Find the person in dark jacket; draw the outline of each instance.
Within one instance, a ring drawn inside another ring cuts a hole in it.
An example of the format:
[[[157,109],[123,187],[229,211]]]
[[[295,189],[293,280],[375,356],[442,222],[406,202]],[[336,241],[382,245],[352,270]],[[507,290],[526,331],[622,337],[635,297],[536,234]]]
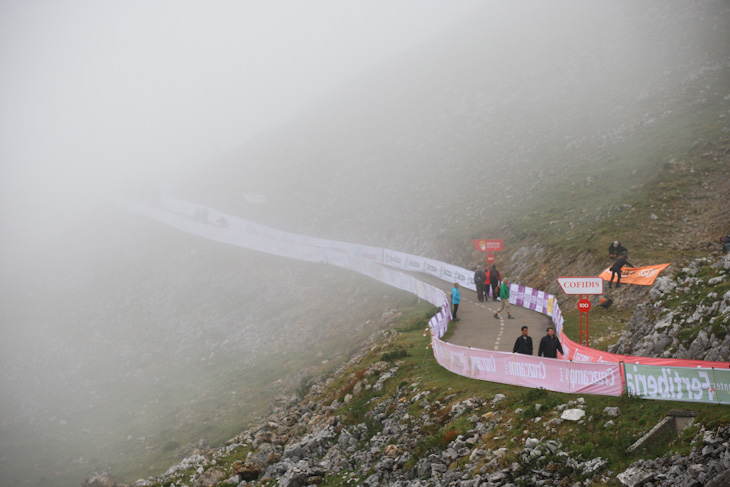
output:
[[[614,277],[618,276],[616,286],[618,288],[620,287],[621,273],[622,267],[626,266],[630,267],[634,267],[628,260],[627,255],[623,254],[618,258],[610,268],[610,270],[612,273],[611,278],[609,282],[609,288],[612,288]]]
[[[497,268],[495,264],[493,264],[490,269],[489,274],[489,280],[491,287],[492,296],[495,301],[499,295],[500,287],[501,275]]]
[[[543,356],[547,358],[557,358],[557,351],[560,351],[561,354],[564,354],[562,347],[558,338],[554,334],[554,328],[550,326],[547,330],[547,335],[541,339],[538,352],[538,356]]]
[[[627,249],[620,244],[620,242],[616,240],[609,246],[608,251],[610,259],[615,259],[623,253],[627,253]]]
[[[485,287],[486,275],[480,264],[478,265],[475,273],[474,274],[474,281],[476,288],[477,297],[479,302],[484,301],[485,297]]]
[[[529,355],[533,355],[533,345],[532,338],[528,336],[528,327],[523,325],[521,329],[522,333],[521,336],[517,338],[517,339],[513,348],[513,353],[517,353]]]

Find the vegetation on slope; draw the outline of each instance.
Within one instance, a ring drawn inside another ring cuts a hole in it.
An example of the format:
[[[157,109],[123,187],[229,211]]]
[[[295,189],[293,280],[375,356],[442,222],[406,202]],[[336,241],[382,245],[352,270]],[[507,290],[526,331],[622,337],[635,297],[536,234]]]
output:
[[[696,445],[702,428],[713,429],[730,423],[730,408],[710,405],[691,404],[691,409],[697,412],[694,423],[679,434],[668,434],[631,453],[626,450],[673,409],[687,409],[688,403],[640,400],[630,397],[576,396],[472,380],[450,373],[437,363],[428,349],[429,337],[424,335],[423,330],[432,311],[424,312],[424,305],[405,307],[402,317],[378,344],[340,368],[335,374],[312,381],[308,395],[286,402],[303,405],[310,415],[284,437],[276,436],[277,426],[290,414],[276,405],[271,408],[277,411],[258,428],[253,428],[232,440],[224,455],[219,451],[199,452],[216,461],[205,466],[223,472],[222,478],[229,478],[235,471],[234,462],[252,461],[265,442],[281,443],[281,452],[268,458],[273,461],[303,438],[316,436],[326,425],[335,425],[334,434],[357,430],[362,432],[351,455],[351,469],[325,473],[317,482],[323,486],[362,484],[374,471],[368,462],[355,459],[366,457],[365,452],[377,450],[376,458],[387,458],[386,449],[401,452],[393,470],[414,472],[426,457],[440,457],[444,451],[472,437],[467,450],[485,452],[455,459],[443,474],[451,470],[478,471],[487,475],[510,465],[516,477],[542,469],[567,476],[572,482],[583,479],[564,455],[544,455],[542,464],[520,453],[529,439],[557,439],[570,458],[586,460],[602,458],[601,466],[591,479],[594,485],[613,485],[610,480],[636,460],[654,458],[670,453],[683,455]],[[167,486],[171,482],[188,482],[198,478],[195,466],[149,480],[149,487]],[[560,421],[561,411],[566,407],[581,407],[587,415],[580,422]],[[399,434],[384,430],[384,424],[411,425]],[[250,485],[277,485],[277,479],[262,477]],[[487,433],[474,437],[475,425],[480,422],[487,425]],[[330,444],[347,446],[334,436]],[[610,415],[606,408],[618,408],[618,415]],[[397,370],[384,382],[384,372]]]

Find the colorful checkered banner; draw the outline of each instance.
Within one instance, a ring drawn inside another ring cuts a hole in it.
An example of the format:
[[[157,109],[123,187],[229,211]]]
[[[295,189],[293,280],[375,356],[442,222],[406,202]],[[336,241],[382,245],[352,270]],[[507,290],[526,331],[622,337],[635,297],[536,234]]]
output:
[[[522,307],[550,316],[553,320],[557,337],[562,330],[563,320],[562,315],[555,296],[539,290],[524,286],[512,283],[510,286],[510,304],[516,305]]]
[[[730,370],[682,367],[664,367],[624,363],[625,384],[628,394],[647,399],[682,401],[707,403],[730,404]]]
[[[455,345],[436,338],[432,339],[434,355],[439,364],[456,374],[475,379],[533,388],[541,388],[558,392],[618,396],[622,394],[623,386],[619,364],[606,363],[602,364],[574,362],[521,354],[477,349]]]

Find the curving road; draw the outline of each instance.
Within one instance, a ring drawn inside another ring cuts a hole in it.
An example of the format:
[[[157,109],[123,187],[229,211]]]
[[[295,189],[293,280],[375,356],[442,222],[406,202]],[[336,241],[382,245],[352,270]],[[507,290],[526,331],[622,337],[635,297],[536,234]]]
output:
[[[507,319],[507,314],[503,309],[499,319],[494,318],[494,313],[500,308],[501,302],[490,300],[482,303],[477,300],[476,292],[460,287],[461,299],[458,314],[460,321],[449,323],[449,329],[454,331],[447,341],[456,345],[489,350],[512,352],[515,341],[521,333],[521,326],[526,325],[529,329],[528,334],[533,338],[534,355],[537,355],[539,341],[546,333],[547,327],[553,326],[551,318],[535,311],[517,306],[511,306],[511,312],[515,319]],[[444,290],[449,296],[452,285],[430,275],[418,273],[418,279]]]

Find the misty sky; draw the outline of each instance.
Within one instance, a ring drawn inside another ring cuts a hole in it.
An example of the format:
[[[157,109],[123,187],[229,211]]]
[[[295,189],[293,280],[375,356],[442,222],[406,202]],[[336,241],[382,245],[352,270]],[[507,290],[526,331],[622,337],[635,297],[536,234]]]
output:
[[[378,63],[428,39],[475,8],[484,1],[395,0],[369,1],[308,0],[258,1],[186,1],[4,0],[0,5],[0,177],[2,194],[0,220],[6,236],[38,231],[36,221],[58,224],[109,190],[109,184],[130,175],[137,178],[176,172],[241,147],[252,134],[277,125],[317,98]],[[64,203],[47,203],[59,197]]]

